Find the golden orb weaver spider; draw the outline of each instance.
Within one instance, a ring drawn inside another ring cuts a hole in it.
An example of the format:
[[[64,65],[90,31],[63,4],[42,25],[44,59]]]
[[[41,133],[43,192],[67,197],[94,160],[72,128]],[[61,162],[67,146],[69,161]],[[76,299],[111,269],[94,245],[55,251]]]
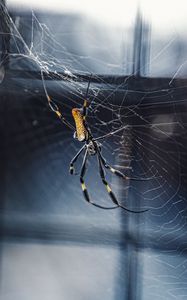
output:
[[[148,180],[134,177],[129,177],[124,174],[120,171],[116,169],[109,165],[103,156],[101,152],[101,145],[98,141],[103,139],[116,133],[123,129],[123,127],[114,131],[99,137],[94,138],[88,125],[86,121],[87,114],[88,110],[88,102],[87,100],[90,83],[90,80],[89,80],[84,102],[82,108],[72,108],[72,114],[75,124],[75,128],[64,118],[58,107],[56,103],[54,103],[48,94],[44,83],[44,88],[48,103],[51,110],[56,113],[57,117],[68,127],[74,131],[74,138],[78,140],[79,142],[83,142],[84,144],[70,162],[70,166],[69,171],[71,175],[75,174],[75,170],[74,165],[77,160],[83,151],[85,150],[80,173],[80,182],[83,194],[86,201],[90,204],[99,208],[104,209],[112,209],[121,208],[129,212],[134,213],[142,213],[148,211],[148,209],[138,211],[129,209],[119,203],[114,193],[106,180],[104,168],[110,171],[117,176],[126,180]],[[99,174],[104,185],[112,201],[116,205],[111,207],[107,207],[103,206],[91,201],[84,179],[86,171],[86,167],[89,156],[93,156],[93,154],[97,156],[99,170]],[[43,73],[42,78],[43,82],[44,82]]]

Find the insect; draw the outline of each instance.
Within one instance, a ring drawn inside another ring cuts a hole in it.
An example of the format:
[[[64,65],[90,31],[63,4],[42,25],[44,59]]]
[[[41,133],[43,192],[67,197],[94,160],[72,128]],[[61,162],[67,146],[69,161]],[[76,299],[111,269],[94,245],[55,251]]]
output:
[[[84,153],[82,164],[80,172],[80,182],[83,194],[85,199],[89,204],[93,205],[102,209],[112,209],[121,208],[129,212],[136,213],[143,213],[149,209],[136,211],[129,209],[124,206],[120,204],[111,188],[106,179],[104,169],[107,169],[115,175],[126,180],[142,180],[138,178],[129,177],[124,174],[120,171],[110,166],[106,160],[103,156],[101,151],[102,147],[101,143],[99,141],[107,137],[112,135],[121,130],[121,128],[113,132],[104,135],[99,137],[94,138],[86,120],[88,112],[88,100],[87,100],[90,83],[89,81],[86,93],[84,102],[82,108],[72,108],[72,114],[75,124],[75,128],[64,118],[58,107],[56,103],[54,103],[48,94],[45,85],[44,86],[45,92],[48,102],[50,108],[64,124],[74,131],[74,138],[78,140],[81,143],[83,143],[83,145],[71,161],[69,171],[71,175],[76,174],[74,165],[82,153]],[[106,207],[98,204],[92,201],[90,197],[84,180],[86,172],[87,162],[90,156],[96,156],[98,162],[99,174],[102,181],[114,206]]]

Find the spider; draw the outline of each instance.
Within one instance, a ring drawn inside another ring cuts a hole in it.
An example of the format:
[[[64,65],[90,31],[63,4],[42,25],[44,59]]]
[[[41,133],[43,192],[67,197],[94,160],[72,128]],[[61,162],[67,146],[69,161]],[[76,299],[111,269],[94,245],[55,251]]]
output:
[[[126,180],[144,180],[144,179],[129,177],[124,174],[120,171],[114,168],[108,164],[106,160],[103,156],[101,152],[102,147],[99,141],[118,132],[125,128],[123,127],[114,131],[99,137],[94,138],[90,129],[86,121],[88,109],[89,104],[87,100],[90,83],[90,80],[89,80],[84,102],[82,108],[72,108],[72,114],[75,124],[75,128],[64,118],[58,107],[56,103],[54,103],[48,94],[45,85],[44,86],[45,93],[48,101],[49,106],[52,111],[56,113],[57,117],[67,126],[74,131],[73,137],[79,141],[84,144],[73,158],[70,163],[69,171],[71,175],[76,175],[74,165],[79,157],[84,152],[82,164],[80,172],[80,182],[83,194],[86,201],[90,204],[99,208],[104,209],[112,209],[121,208],[129,212],[134,213],[142,213],[148,211],[148,209],[138,211],[129,209],[124,206],[120,204],[111,188],[106,179],[104,169],[107,169],[115,175]],[[115,206],[106,207],[93,202],[90,198],[84,179],[86,173],[87,161],[90,156],[97,156],[99,172],[100,178],[108,193],[110,198]]]

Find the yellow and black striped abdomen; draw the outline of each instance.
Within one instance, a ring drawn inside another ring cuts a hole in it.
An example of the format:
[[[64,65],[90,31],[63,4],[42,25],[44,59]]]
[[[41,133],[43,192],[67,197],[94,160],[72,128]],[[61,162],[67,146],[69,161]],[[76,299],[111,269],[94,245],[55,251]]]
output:
[[[72,114],[75,122],[76,130],[76,135],[78,140],[80,141],[84,141],[88,139],[88,132],[85,127],[83,117],[79,109],[78,108],[74,108],[73,110],[72,108]]]

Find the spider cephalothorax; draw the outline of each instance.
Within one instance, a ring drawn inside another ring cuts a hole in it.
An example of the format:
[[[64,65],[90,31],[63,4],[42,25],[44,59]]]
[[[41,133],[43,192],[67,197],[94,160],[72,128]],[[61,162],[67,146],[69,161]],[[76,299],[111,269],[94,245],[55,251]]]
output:
[[[92,141],[90,141],[86,144],[87,150],[89,155],[96,155],[98,147],[97,143]]]

